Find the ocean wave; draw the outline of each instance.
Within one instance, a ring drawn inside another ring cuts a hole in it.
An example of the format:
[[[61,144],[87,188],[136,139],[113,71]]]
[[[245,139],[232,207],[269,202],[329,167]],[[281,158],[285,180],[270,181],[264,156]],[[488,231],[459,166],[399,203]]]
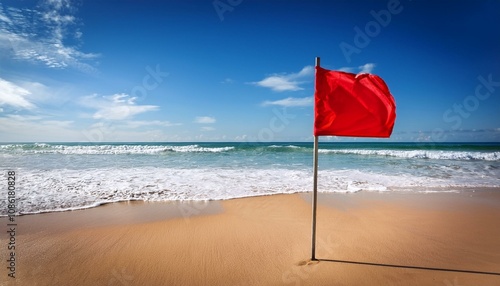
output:
[[[236,148],[232,146],[220,147],[202,147],[198,145],[188,145],[186,146],[169,146],[164,148],[164,151],[183,152],[205,152],[214,153],[225,152],[230,151],[235,149]]]
[[[267,147],[272,148],[286,148],[295,149],[304,148],[299,146],[293,145],[271,145]]]
[[[473,160],[496,161],[500,161],[500,152],[479,152],[457,151],[448,151],[426,150],[380,150],[358,149],[320,149],[319,153],[348,154],[370,156],[379,156],[394,157],[416,159],[425,159],[448,160]]]
[[[88,208],[112,202],[136,200],[149,201],[222,200],[254,196],[308,192],[312,191],[312,174],[311,170],[237,168],[199,168],[195,169],[152,167],[136,167],[132,168],[95,168],[85,169],[17,170],[20,192],[16,194],[17,208],[20,214],[27,214]],[[445,191],[451,188],[474,187],[500,187],[500,178],[482,178],[472,179],[466,176],[456,176],[452,178],[434,177],[404,174],[386,174],[373,171],[351,170],[320,170],[318,177],[318,191],[323,192],[350,193],[363,191],[372,192],[382,192],[397,189],[413,189],[426,190],[440,188]],[[6,216],[7,200],[0,200],[0,216]],[[5,188],[0,194],[7,196]]]
[[[43,143],[21,144],[15,143],[13,144],[0,144],[0,155],[3,156],[19,154],[52,154],[75,155],[97,155],[101,154],[105,155],[132,154],[166,154],[171,152],[184,153],[221,153],[235,151],[267,153],[293,153],[312,154],[312,146],[302,146],[299,144],[243,145],[235,143],[219,144],[161,144],[77,144]],[[374,156],[417,159],[454,160],[465,160],[470,161],[475,160],[500,162],[500,151],[494,151],[446,150],[424,150],[418,149],[412,150],[382,149],[340,148],[341,149],[320,148],[319,152],[325,154],[338,154],[368,156]]]
[[[307,147],[303,147],[294,145],[271,145],[266,147],[266,149],[269,149],[269,151],[274,152],[300,152],[307,151],[311,150],[312,153],[312,149],[308,149]]]
[[[77,155],[93,155],[134,154],[156,154],[166,152],[178,152],[185,153],[189,152],[198,153],[214,153],[232,151],[235,147],[231,146],[221,147],[203,147],[195,144],[179,146],[170,145],[54,145],[43,143],[36,143],[34,144],[14,144],[0,145],[0,151],[12,153],[43,154],[54,154]]]

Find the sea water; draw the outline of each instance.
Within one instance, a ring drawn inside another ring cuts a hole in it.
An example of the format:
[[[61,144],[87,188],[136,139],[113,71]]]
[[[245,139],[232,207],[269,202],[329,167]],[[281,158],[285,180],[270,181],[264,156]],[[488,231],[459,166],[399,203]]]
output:
[[[221,200],[252,196],[306,192],[312,191],[312,171],[313,143],[74,143],[2,143],[0,147],[0,167],[4,184],[0,193],[0,215],[7,215],[7,171],[15,171],[17,210],[19,214],[26,214],[87,208],[110,202],[134,200],[155,201],[188,200]],[[500,187],[500,143],[448,143],[434,144],[412,143],[321,143],[319,149],[318,191],[323,192],[336,192],[345,193],[365,191],[370,192],[459,192],[467,188]]]

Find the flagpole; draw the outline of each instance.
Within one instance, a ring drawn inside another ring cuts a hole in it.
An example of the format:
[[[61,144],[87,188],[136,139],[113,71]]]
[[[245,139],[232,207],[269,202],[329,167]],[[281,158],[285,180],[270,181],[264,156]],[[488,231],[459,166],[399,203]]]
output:
[[[311,260],[316,260],[315,249],[316,251],[316,223],[317,201],[317,184],[318,162],[318,136],[314,136],[314,140],[313,163],[313,186],[312,209],[312,243],[311,256]],[[316,57],[315,64],[316,68],[320,66],[320,57]]]

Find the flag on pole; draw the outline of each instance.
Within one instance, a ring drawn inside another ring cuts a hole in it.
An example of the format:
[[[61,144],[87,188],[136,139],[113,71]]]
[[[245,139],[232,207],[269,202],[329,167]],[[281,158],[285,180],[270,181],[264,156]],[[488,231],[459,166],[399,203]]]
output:
[[[394,99],[385,83],[380,77],[370,74],[355,74],[337,71],[326,70],[316,65],[315,94],[315,105],[314,136],[326,136],[330,135],[337,136],[368,137],[388,137],[391,135],[396,116],[395,111],[396,107]]]

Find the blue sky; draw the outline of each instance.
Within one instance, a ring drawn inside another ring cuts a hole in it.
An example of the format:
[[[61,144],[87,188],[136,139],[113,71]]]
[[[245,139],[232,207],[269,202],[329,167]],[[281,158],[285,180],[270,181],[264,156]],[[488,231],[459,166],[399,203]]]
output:
[[[314,58],[320,55],[323,68],[354,72],[370,72],[381,76],[389,86],[397,105],[397,119],[392,137],[386,141],[431,142],[454,141],[500,141],[500,1],[292,1],[209,0],[189,1],[81,1],[57,0],[26,1],[0,0],[0,142],[37,142],[186,141],[311,141],[313,120]],[[321,140],[353,141],[361,139],[328,137]]]

